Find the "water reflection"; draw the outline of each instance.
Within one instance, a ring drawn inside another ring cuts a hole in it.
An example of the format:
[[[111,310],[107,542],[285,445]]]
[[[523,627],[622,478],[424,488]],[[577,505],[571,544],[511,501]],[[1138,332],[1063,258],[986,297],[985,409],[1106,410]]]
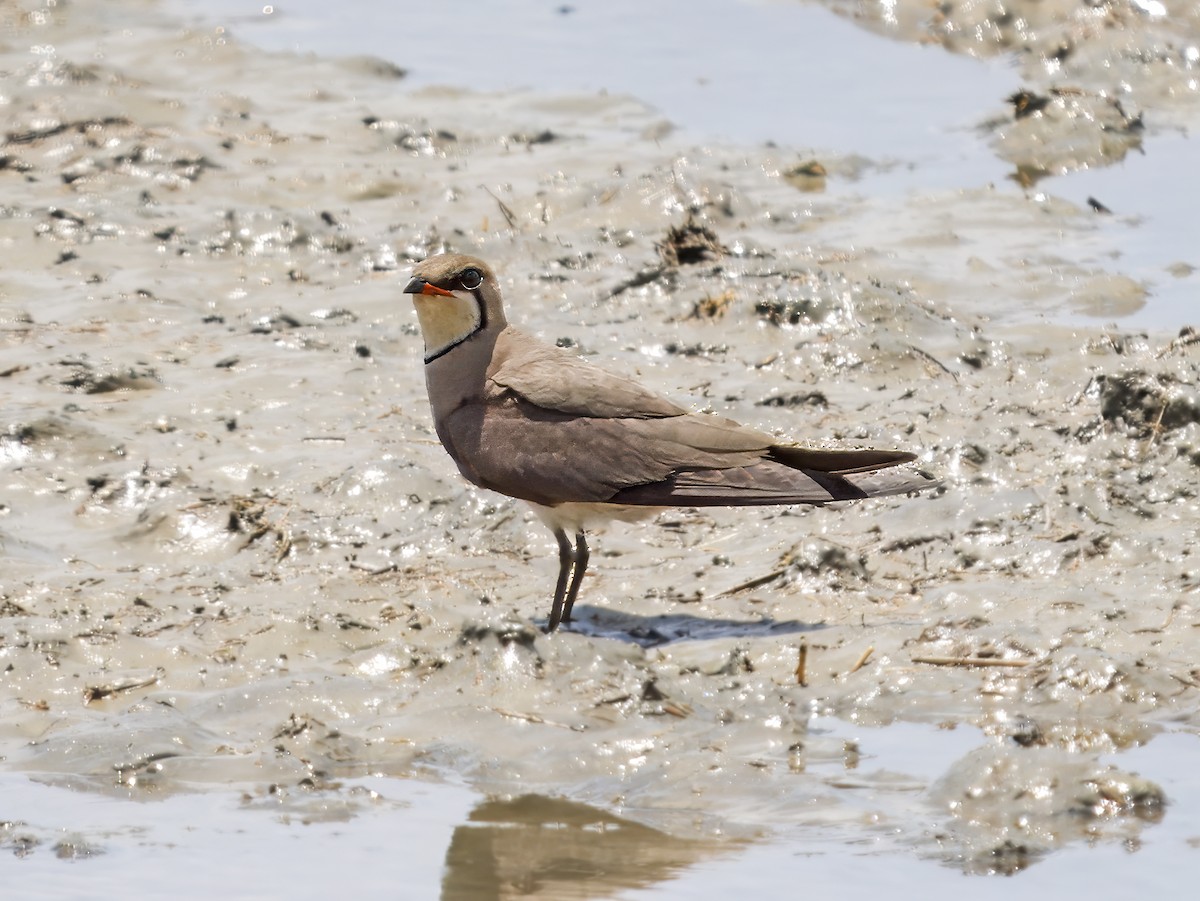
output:
[[[675,877],[699,861],[736,850],[738,843],[676,837],[639,823],[624,819],[584,804],[530,794],[507,800],[485,800],[473,810],[466,823],[456,827],[447,853],[441,898],[445,901],[539,897],[581,899],[611,897],[615,891],[647,887]]]

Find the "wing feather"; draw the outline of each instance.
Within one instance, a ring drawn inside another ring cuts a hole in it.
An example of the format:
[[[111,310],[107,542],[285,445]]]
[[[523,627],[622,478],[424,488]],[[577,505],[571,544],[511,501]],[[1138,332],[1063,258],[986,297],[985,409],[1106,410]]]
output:
[[[893,472],[890,468],[915,459],[913,454],[889,450],[808,448],[780,444],[770,435],[716,415],[689,412],[631,380],[596,367],[569,352],[506,329],[499,338],[488,374],[490,384],[483,399],[460,406],[438,423],[438,434],[468,480],[485,487],[543,505],[577,502],[688,506],[823,503],[931,488],[932,481],[907,469]]]
[[[688,412],[668,399],[645,388],[634,380],[606,371],[563,349],[537,341],[512,329],[507,329],[498,343],[489,378],[494,385],[513,392],[536,406],[574,415],[598,418],[650,418],[679,416]]]

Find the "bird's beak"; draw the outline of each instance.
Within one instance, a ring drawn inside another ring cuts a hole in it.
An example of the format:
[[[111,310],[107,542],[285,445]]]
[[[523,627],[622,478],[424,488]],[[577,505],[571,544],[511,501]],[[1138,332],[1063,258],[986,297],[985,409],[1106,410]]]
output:
[[[406,286],[403,293],[454,297],[453,292],[443,289],[428,283],[422,278],[418,277],[414,277]]]

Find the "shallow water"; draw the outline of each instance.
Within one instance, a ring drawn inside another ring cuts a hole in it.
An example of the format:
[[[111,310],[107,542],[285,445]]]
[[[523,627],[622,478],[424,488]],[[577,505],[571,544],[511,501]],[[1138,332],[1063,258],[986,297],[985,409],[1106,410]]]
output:
[[[1014,198],[1030,193],[1087,208],[1093,197],[1113,213],[1082,233],[1057,234],[1053,252],[1079,266],[1109,268],[1111,261],[1148,290],[1144,303],[1133,307],[1084,307],[1079,322],[1120,320],[1134,326],[1170,329],[1195,321],[1198,277],[1180,264],[1194,266],[1197,234],[1189,185],[1197,148],[1178,117],[1147,110],[1148,138],[1139,150],[1111,166],[1095,159],[1065,177],[1048,177],[1032,193],[1011,182],[1012,168],[989,147],[987,123],[1003,113],[1008,95],[1031,85],[1039,67],[996,55],[985,40],[942,46],[913,43],[908,30],[895,26],[896,40],[884,40],[852,21],[863,7],[831,1],[833,11],[816,4],[762,0],[672,0],[649,5],[628,0],[595,6],[529,0],[501,5],[475,2],[374,4],[366,0],[347,0],[331,15],[324,4],[302,1],[265,5],[247,0],[220,0],[206,5],[203,20],[209,27],[226,27],[261,46],[303,53],[380,56],[406,68],[408,88],[445,84],[484,92],[605,93],[635,97],[662,115],[676,143],[712,142],[747,147],[770,142],[801,156],[851,155],[862,161],[848,187],[830,179],[828,191],[914,199],[989,185]],[[1194,72],[1177,99],[1194,116],[1199,81],[1196,36],[1184,28],[1179,36],[1180,68]],[[1071,84],[1066,74],[1047,66],[1051,84]],[[1056,309],[1055,319],[1074,322],[1074,316]],[[195,16],[194,8],[176,3],[181,14]],[[1067,15],[1071,3],[1049,4]]]
[[[827,829],[786,829],[765,841],[740,846],[682,840],[583,805],[526,795],[511,802],[490,801],[459,785],[384,778],[351,780],[331,792],[299,797],[188,793],[141,801],[78,792],[5,776],[3,843],[18,858],[5,866],[22,881],[8,896],[70,899],[132,892],[141,897],[324,897],[344,889],[349,871],[356,891],[367,897],[475,898],[483,895],[647,899],[723,897],[740,891],[775,897],[797,889],[863,899],[893,888],[897,881],[920,886],[923,898],[1009,897],[1012,881],[971,879],[954,868],[903,853],[900,826],[857,840],[853,820]],[[1170,896],[1177,892],[1200,834],[1200,798],[1193,780],[1180,776],[1167,783],[1174,807],[1169,828],[1153,830],[1131,847],[1068,847],[1019,877],[1025,892],[1117,898],[1142,890]],[[936,776],[952,757],[980,740],[980,736],[900,725],[869,731],[875,754],[862,762],[862,779],[885,764],[892,776],[908,775],[917,783]],[[1197,750],[1195,736],[1175,732],[1132,754],[1142,769],[1183,773]],[[844,737],[861,739],[865,732],[835,721],[827,725]],[[870,794],[864,793],[864,819],[878,819]],[[916,790],[898,783],[896,791]]]

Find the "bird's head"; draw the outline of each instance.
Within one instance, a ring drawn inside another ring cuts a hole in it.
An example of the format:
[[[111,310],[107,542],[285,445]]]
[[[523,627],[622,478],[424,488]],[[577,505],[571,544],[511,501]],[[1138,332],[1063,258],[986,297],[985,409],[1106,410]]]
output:
[[[460,254],[440,254],[428,258],[416,266],[404,292],[412,295],[425,343],[425,362],[430,363],[484,330],[502,328],[505,323],[501,297],[495,274],[487,264],[476,258]]]

